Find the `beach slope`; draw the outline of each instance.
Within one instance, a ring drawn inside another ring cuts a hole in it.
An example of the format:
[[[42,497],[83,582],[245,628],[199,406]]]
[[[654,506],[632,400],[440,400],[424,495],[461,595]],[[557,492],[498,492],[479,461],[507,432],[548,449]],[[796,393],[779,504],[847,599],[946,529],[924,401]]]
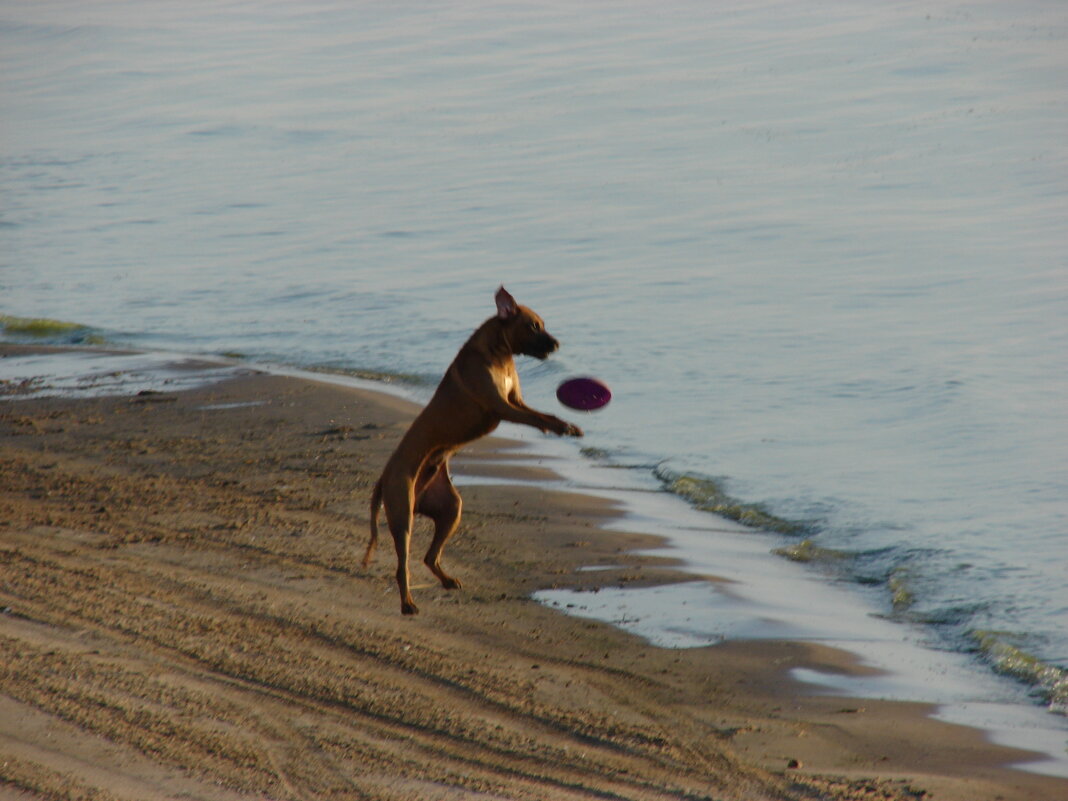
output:
[[[445,557],[466,588],[448,593],[413,559],[419,617],[401,617],[388,538],[369,570],[358,565],[366,542],[369,488],[416,408],[388,395],[252,372],[195,390],[92,399],[19,399],[16,386],[0,404],[0,798],[91,799],[753,799],[1035,799],[1064,797],[1068,783],[998,767],[1028,756],[986,744],[975,731],[929,720],[922,706],[810,696],[783,676],[797,665],[852,671],[848,654],[792,643],[734,643],[692,650],[661,650],[608,626],[563,615],[528,599],[536,589],[650,583],[677,579],[669,564],[630,553],[653,538],[602,531],[600,523],[615,512],[607,501],[523,486],[466,486],[464,524]],[[457,463],[457,472],[513,474],[547,467],[519,457],[508,470],[487,463],[504,442],[476,446]],[[575,572],[590,563],[616,563],[616,570]],[[415,534],[416,554],[430,540],[424,525]]]

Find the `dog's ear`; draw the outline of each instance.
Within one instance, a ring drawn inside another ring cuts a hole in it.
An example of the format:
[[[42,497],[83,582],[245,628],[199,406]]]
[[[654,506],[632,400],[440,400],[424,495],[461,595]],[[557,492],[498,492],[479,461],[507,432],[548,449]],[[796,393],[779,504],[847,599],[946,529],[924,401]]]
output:
[[[518,313],[518,307],[514,298],[502,285],[499,289],[495,297],[496,304],[499,318],[503,320],[509,319]]]

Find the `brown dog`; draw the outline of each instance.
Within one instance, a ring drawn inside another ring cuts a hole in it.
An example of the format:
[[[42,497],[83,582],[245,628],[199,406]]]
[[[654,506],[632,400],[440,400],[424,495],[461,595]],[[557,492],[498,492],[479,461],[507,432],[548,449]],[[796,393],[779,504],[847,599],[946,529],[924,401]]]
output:
[[[431,400],[413,422],[389,460],[371,495],[370,541],[363,562],[368,566],[378,542],[377,521],[379,509],[383,503],[398,557],[397,580],[400,592],[402,614],[418,613],[410,592],[408,562],[413,515],[419,513],[435,521],[434,537],[423,561],[447,589],[459,589],[462,582],[446,574],[439,563],[444,545],[457,528],[463,503],[449,476],[448,460],[460,447],[494,431],[502,420],[531,426],[557,435],[582,436],[581,429],[556,417],[533,410],[523,403],[513,356],[520,353],[544,360],[560,345],[545,329],[542,319],[528,307],[520,306],[502,286],[496,294],[497,313],[476,330],[450,365]]]

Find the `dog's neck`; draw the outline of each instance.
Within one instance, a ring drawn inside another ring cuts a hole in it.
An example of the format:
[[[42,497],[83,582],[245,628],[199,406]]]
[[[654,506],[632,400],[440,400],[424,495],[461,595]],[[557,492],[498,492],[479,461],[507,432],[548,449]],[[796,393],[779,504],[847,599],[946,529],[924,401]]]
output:
[[[504,365],[513,361],[514,352],[512,344],[508,336],[506,322],[495,316],[486,320],[474,333],[468,341],[469,346],[482,350],[495,364]]]

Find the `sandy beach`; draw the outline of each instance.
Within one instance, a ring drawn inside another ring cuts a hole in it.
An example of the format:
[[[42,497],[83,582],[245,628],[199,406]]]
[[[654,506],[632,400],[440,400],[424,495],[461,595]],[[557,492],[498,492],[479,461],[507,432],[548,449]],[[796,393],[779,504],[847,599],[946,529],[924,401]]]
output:
[[[390,395],[251,371],[199,389],[91,399],[19,399],[24,386],[0,386],[0,523],[0,799],[538,799],[918,799],[1036,801],[1068,796],[1068,782],[1004,767],[1029,755],[988,744],[977,731],[931,720],[924,705],[819,696],[786,677],[799,665],[837,672],[858,670],[849,654],[805,643],[748,642],[689,649],[660,649],[610,626],[565,615],[529,599],[537,589],[648,585],[683,579],[668,561],[635,555],[653,537],[604,531],[600,524],[618,513],[609,501],[525,486],[465,486],[464,523],[444,558],[465,589],[448,593],[413,559],[418,617],[401,617],[388,541],[369,570],[359,566],[366,540],[369,489],[416,408]],[[510,441],[496,438],[466,450],[453,464],[458,475],[535,478],[553,466],[528,457]],[[421,523],[414,538],[419,555],[430,533]],[[610,563],[621,567],[593,573],[578,567]],[[0,357],[26,350],[4,345]]]

